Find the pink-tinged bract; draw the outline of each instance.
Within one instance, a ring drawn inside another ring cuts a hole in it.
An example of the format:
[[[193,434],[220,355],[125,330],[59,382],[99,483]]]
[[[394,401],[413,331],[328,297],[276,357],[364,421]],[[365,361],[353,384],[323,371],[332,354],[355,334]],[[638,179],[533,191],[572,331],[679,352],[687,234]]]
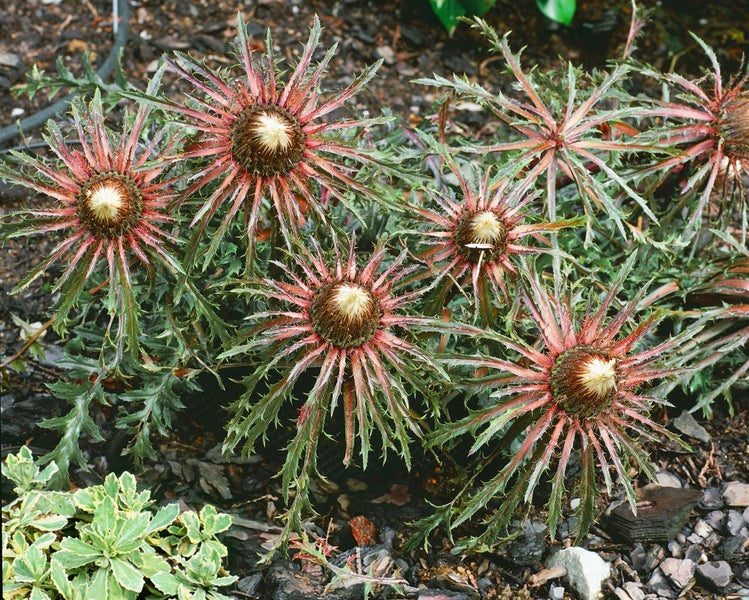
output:
[[[185,105],[162,99],[156,102],[182,119],[196,135],[178,156],[179,161],[199,161],[202,166],[188,175],[192,182],[181,198],[199,206],[190,223],[195,229],[192,246],[197,243],[214,215],[220,213],[221,222],[204,257],[206,266],[237,214],[243,212],[248,256],[252,255],[259,227],[264,218],[277,225],[288,243],[308,216],[325,221],[327,198],[334,197],[349,207],[351,193],[369,195],[370,191],[355,179],[355,171],[373,161],[365,149],[345,139],[378,122],[374,119],[352,120],[330,116],[366,85],[374,75],[381,61],[367,68],[344,89],[333,93],[322,93],[323,75],[336,50],[334,44],[316,65],[311,59],[320,42],[321,26],[316,16],[297,64],[282,82],[269,33],[264,56],[257,56],[247,35],[245,23],[239,15],[235,45],[238,67],[218,72],[189,56],[179,53],[168,64],[192,88]],[[270,202],[274,214],[265,215],[263,208]]]
[[[6,162],[0,166],[0,174],[5,180],[46,196],[58,203],[50,208],[30,209],[3,223],[0,235],[7,238],[48,234],[59,240],[50,252],[13,290],[20,291],[46,272],[55,263],[61,263],[64,268],[52,289],[60,292],[60,300],[56,308],[56,326],[63,327],[66,317],[100,264],[106,263],[107,277],[104,283],[109,293],[108,307],[119,320],[118,339],[120,347],[125,341],[134,353],[138,347],[138,302],[134,294],[133,267],[143,268],[150,273],[158,262],[176,273],[182,269],[169,248],[177,241],[165,227],[173,221],[166,208],[173,199],[173,182],[165,176],[165,167],[151,163],[160,152],[169,152],[175,140],[165,142],[160,133],[146,141],[148,108],[141,106],[131,121],[125,118],[122,131],[118,133],[107,127],[98,91],[88,105],[73,103],[74,136],[70,140],[53,120],[48,123],[45,140],[58,160],[57,164],[20,152],[10,152],[19,166]],[[151,87],[158,86],[160,72],[153,77]]]
[[[538,332],[538,339],[526,342],[492,335],[496,341],[520,358],[516,361],[488,356],[454,357],[450,364],[473,367],[477,372],[471,383],[490,390],[491,406],[477,410],[461,420],[444,425],[433,438],[433,444],[442,445],[464,434],[474,437],[470,454],[482,451],[507,452],[507,463],[496,475],[456,501],[453,526],[465,522],[495,499],[500,502],[487,519],[488,527],[477,543],[492,543],[506,533],[505,529],[519,504],[530,502],[543,474],[551,468],[551,495],[548,504],[548,522],[552,538],[561,514],[568,467],[574,452],[579,453],[582,471],[573,493],[582,500],[578,509],[577,537],[585,536],[593,519],[597,493],[595,466],[599,467],[609,494],[616,481],[623,486],[632,510],[636,511],[636,497],[629,469],[634,468],[652,479],[655,473],[642,440],[679,441],[649,414],[653,408],[667,403],[642,388],[675,373],[671,359],[687,333],[650,347],[640,348],[660,320],[655,315],[636,325],[631,322],[641,294],[609,316],[616,303],[615,296],[633,263],[631,259],[595,311],[590,301],[581,319],[577,315],[574,304],[549,292],[535,276],[528,277],[523,300],[531,320]]]

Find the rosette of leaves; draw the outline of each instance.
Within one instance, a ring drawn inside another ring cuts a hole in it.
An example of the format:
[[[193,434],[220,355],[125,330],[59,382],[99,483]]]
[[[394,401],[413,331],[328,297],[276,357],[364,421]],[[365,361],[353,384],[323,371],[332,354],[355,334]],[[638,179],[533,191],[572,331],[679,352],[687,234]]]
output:
[[[2,508],[3,597],[10,600],[15,598],[50,599],[117,598],[128,599],[143,598],[156,599],[170,597],[221,600],[228,598],[217,590],[237,580],[223,569],[222,562],[227,550],[215,536],[231,526],[232,518],[207,505],[198,513],[190,511],[179,514],[178,504],[171,504],[154,511],[150,508],[153,502],[148,491],[138,491],[135,477],[126,471],[122,476],[108,475],[102,485],[79,489],[73,493],[46,490],[56,470],[54,463],[39,471],[27,446],[16,455],[9,455],[2,467],[2,474],[15,484],[14,490],[18,497]]]

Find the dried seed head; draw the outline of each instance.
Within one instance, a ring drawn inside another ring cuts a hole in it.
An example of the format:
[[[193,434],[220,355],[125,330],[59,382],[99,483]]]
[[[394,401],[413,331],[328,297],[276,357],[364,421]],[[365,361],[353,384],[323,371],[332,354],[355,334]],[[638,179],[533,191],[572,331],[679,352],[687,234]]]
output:
[[[739,95],[725,105],[723,112],[718,122],[718,129],[728,152],[741,158],[749,158],[749,93],[745,93]]]
[[[269,104],[261,104],[248,107],[240,112],[231,130],[232,154],[236,161],[247,171],[253,174],[263,176],[274,176],[288,173],[302,159],[305,146],[305,137],[298,119],[280,106]]]
[[[310,317],[315,331],[324,339],[335,346],[343,348],[357,347],[369,341],[378,329],[381,313],[379,300],[369,288],[354,282],[337,281],[323,286],[315,293],[310,306]]]
[[[96,235],[110,238],[119,237],[136,225],[142,213],[143,203],[139,187],[129,176],[116,172],[103,172],[92,177],[83,184],[78,195],[78,214],[81,220],[88,229]]]
[[[496,213],[490,210],[468,211],[458,219],[453,236],[456,245],[463,258],[472,263],[485,262],[490,262],[496,259],[504,253],[507,241],[508,227]]]
[[[569,413],[584,419],[599,414],[611,405],[617,394],[618,373],[616,359],[609,357],[606,352],[596,347],[581,345],[567,350],[557,357],[551,372],[551,387],[553,399]]]

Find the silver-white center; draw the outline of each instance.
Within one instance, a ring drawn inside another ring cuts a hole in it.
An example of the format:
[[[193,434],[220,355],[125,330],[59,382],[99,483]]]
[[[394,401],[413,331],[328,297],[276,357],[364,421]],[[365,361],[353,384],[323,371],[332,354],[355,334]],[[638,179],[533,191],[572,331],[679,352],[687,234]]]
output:
[[[286,150],[292,144],[292,128],[288,122],[276,115],[268,113],[264,113],[257,116],[253,130],[256,140],[271,152],[277,152]]]
[[[471,224],[472,241],[477,245],[486,245],[490,247],[500,238],[502,231],[502,226],[496,214],[491,211],[483,211],[476,214],[472,217]]]
[[[587,392],[591,393],[603,398],[616,389],[616,359],[606,360],[600,357],[591,357],[582,367],[579,377],[580,382]]]
[[[342,283],[335,290],[332,300],[340,315],[345,318],[350,322],[361,321],[371,314],[373,306],[373,300],[371,294],[360,285]]]
[[[92,215],[99,221],[105,223],[110,223],[117,220],[121,210],[125,207],[126,201],[123,195],[123,190],[117,186],[109,185],[103,185],[88,192],[86,200],[89,209]]]

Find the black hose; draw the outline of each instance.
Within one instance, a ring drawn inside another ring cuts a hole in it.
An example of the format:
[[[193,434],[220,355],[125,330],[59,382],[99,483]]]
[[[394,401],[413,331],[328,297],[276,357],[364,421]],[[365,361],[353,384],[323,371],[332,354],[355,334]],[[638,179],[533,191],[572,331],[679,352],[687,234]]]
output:
[[[66,109],[77,94],[73,93],[60,99],[30,116],[15,122],[0,129],[0,146],[26,132],[39,128],[50,118]],[[114,45],[107,57],[96,72],[102,80],[106,80],[115,68],[120,51],[126,44],[129,34],[129,24],[130,12],[128,0],[116,0],[120,18],[114,40]]]

